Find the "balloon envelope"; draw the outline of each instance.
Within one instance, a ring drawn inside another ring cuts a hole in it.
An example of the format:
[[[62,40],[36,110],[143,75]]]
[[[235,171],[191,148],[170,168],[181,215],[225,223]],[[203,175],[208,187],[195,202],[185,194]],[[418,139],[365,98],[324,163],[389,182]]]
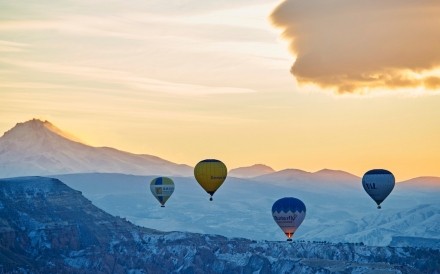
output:
[[[212,196],[223,183],[225,181],[227,174],[227,169],[224,163],[218,160],[214,159],[208,159],[200,161],[195,167],[194,170],[194,175],[197,181],[202,187],[205,191],[211,195],[211,199],[212,201]]]
[[[175,185],[174,187],[174,183],[170,178],[164,177],[160,177],[153,179],[150,184],[150,189],[152,193],[161,204],[163,206],[170,197],[174,191]]]
[[[390,171],[382,169],[374,169],[365,173],[362,179],[362,184],[364,189],[371,198],[375,201],[379,208],[381,208],[380,205],[391,192],[395,185],[395,177]]]
[[[291,197],[287,197],[278,200],[273,204],[272,209],[272,215],[274,220],[281,228],[288,238],[289,241],[293,235],[303,221],[305,217],[306,213],[306,208],[304,203],[300,200],[296,198]]]

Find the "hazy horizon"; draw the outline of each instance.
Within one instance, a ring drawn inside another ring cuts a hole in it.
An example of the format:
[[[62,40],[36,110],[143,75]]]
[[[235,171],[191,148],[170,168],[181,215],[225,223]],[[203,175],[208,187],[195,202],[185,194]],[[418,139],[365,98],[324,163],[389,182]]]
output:
[[[63,146],[62,141],[51,138],[47,138],[47,136],[42,130],[40,133],[41,127],[36,125],[41,125],[48,130],[63,138],[95,148],[111,148],[126,153],[136,155],[147,155],[149,154],[132,151],[125,151],[116,147],[102,146],[91,146],[71,133],[64,130],[56,125],[52,124],[50,121],[34,118],[27,121],[17,123],[14,127],[5,132],[1,137],[8,135],[7,139],[16,138],[21,140],[13,146],[29,146],[33,141],[41,142],[43,137],[45,144],[51,147],[58,147]],[[303,171],[312,174],[317,174],[323,171],[336,171],[349,174],[362,178],[363,174],[355,174],[349,171],[340,169],[340,170],[331,169],[324,167],[317,170],[303,170],[296,167],[288,167],[280,170],[274,169],[271,166],[264,163],[254,163],[247,166],[241,166],[227,167],[228,172],[235,171],[227,175],[238,178],[250,178],[258,176],[262,169],[266,170],[261,175],[291,170],[296,171]],[[118,169],[106,172],[92,169],[90,172],[124,174],[128,174],[139,175],[144,173],[150,175],[154,174],[154,166],[152,170],[144,166],[144,172],[139,173],[127,170],[124,172],[118,171]],[[432,176],[424,174],[415,177],[402,179],[397,178],[396,183],[404,182],[408,180],[424,177],[440,178],[436,176]],[[72,156],[85,149],[83,147],[77,151],[73,151],[67,147],[61,152],[65,154],[71,152]],[[181,163],[175,162],[171,159],[162,158],[163,160],[180,165]],[[72,171],[65,174],[84,173],[90,173],[85,171],[77,172]],[[41,147],[39,153],[46,154],[44,147]],[[94,157],[93,154],[89,154],[89,160]],[[138,166],[139,163],[132,163],[133,167]],[[65,173],[53,172],[51,174],[63,174]],[[32,136],[31,139],[24,137],[27,135]],[[187,164],[188,167],[193,167],[196,165]],[[20,152],[14,157],[21,157]],[[37,172],[33,175],[43,175]],[[173,175],[179,177],[188,175]],[[58,169],[55,165],[51,168]],[[156,155],[150,155],[154,157],[159,157]],[[235,172],[237,176],[231,175]],[[75,164],[69,168],[74,168]],[[19,176],[29,176],[23,174]],[[191,171],[190,177],[193,176]],[[67,161],[64,165],[68,165]],[[243,169],[247,170],[243,173]],[[339,178],[345,180],[345,178]]]

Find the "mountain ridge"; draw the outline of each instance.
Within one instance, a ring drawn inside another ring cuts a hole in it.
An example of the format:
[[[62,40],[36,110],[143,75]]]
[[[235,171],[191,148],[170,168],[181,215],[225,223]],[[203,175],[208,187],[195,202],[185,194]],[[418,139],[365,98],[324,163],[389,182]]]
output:
[[[50,122],[33,118],[29,121],[18,123],[12,128],[6,131],[0,138],[0,178],[37,175],[49,175],[98,172],[105,173],[115,173],[139,175],[178,176],[193,176],[193,167],[185,164],[179,164],[153,155],[132,153],[106,146],[99,147],[89,146],[73,135],[57,127]],[[253,178],[260,181],[269,180],[279,180],[283,181],[292,179],[297,181],[312,180],[323,178],[344,183],[351,181],[359,181],[360,177],[342,170],[322,169],[316,172],[312,172],[291,168],[276,171],[269,166],[262,164],[234,168],[229,171],[229,176],[240,178]],[[440,186],[440,177],[421,176],[401,182],[412,185],[418,184],[426,188]]]
[[[251,178],[263,175],[269,174],[275,172],[275,170],[269,166],[262,164],[254,164],[254,165],[242,167],[235,168],[230,170],[228,173],[229,176],[240,178]]]
[[[415,186],[419,187],[428,188],[436,188],[440,187],[440,177],[432,176],[422,176],[418,177],[403,181],[399,183],[403,186],[410,186],[415,187]]]
[[[192,167],[186,165],[174,163],[153,155],[131,153],[108,147],[93,147],[68,138],[69,136],[49,122],[34,119],[23,123],[19,123],[13,128],[7,131],[0,139],[0,177],[8,177],[32,175],[45,175],[90,172],[112,172],[142,175],[146,174],[192,176]]]

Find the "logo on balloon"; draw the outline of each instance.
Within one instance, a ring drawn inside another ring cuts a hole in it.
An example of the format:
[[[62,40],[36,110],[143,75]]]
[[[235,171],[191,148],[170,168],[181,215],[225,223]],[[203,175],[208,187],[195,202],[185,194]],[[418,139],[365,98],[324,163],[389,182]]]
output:
[[[153,179],[150,184],[150,189],[154,197],[158,200],[162,207],[163,207],[174,191],[175,185],[174,187],[174,183],[170,178],[164,177],[160,177]]]
[[[224,163],[218,160],[214,159],[207,159],[201,161],[195,166],[194,170],[194,174],[195,178],[202,188],[211,196],[209,201],[212,201],[212,197],[217,190],[224,182],[227,176],[227,169]]]
[[[387,197],[393,189],[395,185],[395,177],[390,171],[382,169],[374,169],[365,173],[362,179],[362,184],[364,189],[367,193],[376,203],[379,210],[381,208],[381,204]]]
[[[273,204],[272,209],[272,215],[274,220],[279,226],[288,238],[288,241],[291,241],[291,238],[303,221],[305,217],[306,213],[306,208],[304,204],[301,200],[291,197],[287,197],[278,200]]]

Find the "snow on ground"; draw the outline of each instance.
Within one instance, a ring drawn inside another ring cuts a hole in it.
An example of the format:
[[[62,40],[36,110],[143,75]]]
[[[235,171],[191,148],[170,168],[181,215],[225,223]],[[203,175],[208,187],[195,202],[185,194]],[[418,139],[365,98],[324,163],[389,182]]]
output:
[[[384,203],[381,210],[376,209],[376,205],[364,191],[360,182],[337,184],[331,182],[295,181],[291,180],[272,182],[267,179],[244,179],[228,178],[222,187],[214,194],[214,201],[210,202],[209,197],[193,178],[173,177],[176,187],[175,192],[162,209],[149,190],[149,183],[153,177],[103,174],[75,175],[56,176],[73,188],[79,190],[96,205],[114,215],[124,217],[138,225],[165,231],[182,231],[221,235],[229,237],[243,237],[256,240],[267,240],[284,241],[285,236],[274,222],[271,215],[272,204],[279,198],[290,196],[301,199],[307,207],[307,216],[295,235],[296,240],[340,242],[363,242],[369,245],[385,246],[391,242],[393,236],[406,236],[432,238],[440,238],[440,211],[439,188],[429,191],[419,191],[397,186]]]

